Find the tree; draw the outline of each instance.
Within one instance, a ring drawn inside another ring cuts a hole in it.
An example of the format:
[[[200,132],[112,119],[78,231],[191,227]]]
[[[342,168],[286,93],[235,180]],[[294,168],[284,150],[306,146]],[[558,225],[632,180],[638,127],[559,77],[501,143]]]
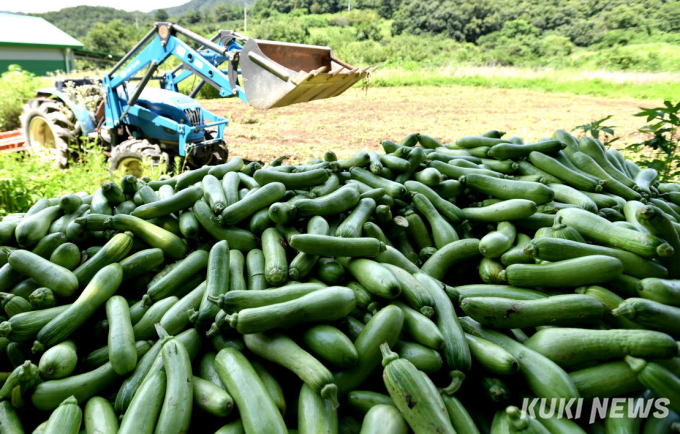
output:
[[[202,18],[200,11],[195,9],[191,9],[191,10],[186,11],[184,15],[182,16],[181,20],[189,24],[195,24],[200,22]]]
[[[168,21],[169,15],[165,9],[159,9],[155,11],[154,16],[155,21],[160,22]]]

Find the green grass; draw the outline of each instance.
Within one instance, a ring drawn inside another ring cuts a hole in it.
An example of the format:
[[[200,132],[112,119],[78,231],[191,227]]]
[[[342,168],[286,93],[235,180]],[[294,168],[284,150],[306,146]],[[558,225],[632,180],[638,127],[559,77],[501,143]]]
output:
[[[680,95],[680,82],[675,81],[663,82],[654,82],[641,84],[609,81],[598,78],[587,80],[559,80],[553,77],[486,76],[479,75],[465,76],[453,76],[431,75],[427,71],[417,72],[410,71],[401,73],[389,74],[384,76],[376,75],[371,81],[371,86],[384,87],[417,86],[447,86],[456,85],[461,86],[484,87],[512,89],[523,89],[548,92],[567,93],[614,98],[656,99],[669,100],[677,99],[677,95]]]

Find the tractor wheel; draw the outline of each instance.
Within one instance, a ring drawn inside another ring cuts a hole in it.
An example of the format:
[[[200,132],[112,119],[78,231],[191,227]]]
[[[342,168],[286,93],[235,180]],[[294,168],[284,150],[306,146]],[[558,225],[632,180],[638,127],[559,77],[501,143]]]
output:
[[[190,155],[186,155],[186,162],[189,167],[193,169],[208,165],[219,165],[227,162],[229,152],[226,143],[223,141],[217,145],[214,152],[197,158]],[[206,131],[205,140],[211,140],[214,138],[216,133],[212,131]]]
[[[133,139],[129,139],[112,148],[110,159],[110,172],[117,172],[122,176],[131,174],[138,178],[144,176],[145,165],[143,160],[147,159],[153,167],[168,163],[168,159],[167,154],[163,153],[158,145],[152,144],[145,140]]]
[[[54,157],[60,167],[64,168],[68,166],[69,154],[69,144],[77,142],[81,132],[80,126],[72,111],[60,101],[47,98],[38,98],[29,101],[24,107],[20,118],[25,139],[30,150],[47,149]]]

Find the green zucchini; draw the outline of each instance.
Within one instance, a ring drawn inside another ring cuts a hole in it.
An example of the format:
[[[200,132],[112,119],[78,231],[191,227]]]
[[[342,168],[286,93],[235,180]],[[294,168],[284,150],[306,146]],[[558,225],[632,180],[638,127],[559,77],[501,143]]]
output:
[[[31,215],[24,217],[16,226],[14,232],[17,243],[22,247],[30,247],[35,245],[47,235],[52,222],[58,218],[61,213],[61,209],[57,206],[51,206]]]
[[[600,243],[623,249],[647,258],[651,258],[658,255],[665,256],[669,255],[673,249],[661,239],[652,235],[647,235],[618,226],[601,217],[580,209],[573,208],[561,209],[558,213],[563,219],[564,223],[578,231],[585,238]]]
[[[346,335],[336,328],[329,325],[317,325],[306,330],[303,336],[303,343],[310,351],[324,361],[338,367],[344,368],[348,368],[356,364],[358,357],[357,351],[352,343]]]
[[[606,192],[612,193],[625,199],[626,200],[640,200],[642,196],[631,188],[613,177],[592,158],[582,152],[576,152],[570,156],[570,158],[578,168],[582,170],[586,173],[607,182],[603,187]]]
[[[58,407],[53,411],[49,418],[44,431],[45,434],[79,434],[82,421],[82,413],[77,400],[74,396],[70,396],[60,403]]]
[[[578,190],[593,192],[600,192],[603,190],[602,181],[599,183],[589,176],[572,169],[562,164],[558,160],[539,152],[532,152],[529,156],[531,163],[538,168],[561,180],[557,185],[567,184]]]
[[[73,294],[78,287],[78,279],[72,272],[65,268],[49,261],[40,256],[30,252],[22,250],[15,250],[8,254],[8,262],[12,269],[26,276],[31,278],[41,285],[51,289],[60,296],[67,297]]]
[[[429,275],[438,280],[442,280],[447,271],[458,263],[481,256],[478,239],[465,239],[450,243],[443,248],[440,249],[425,262],[421,268],[422,272]]]
[[[567,373],[554,362],[530,347],[526,346],[503,334],[483,327],[479,323],[468,317],[463,317],[460,322],[465,332],[489,341],[501,347],[508,352],[520,362],[520,371],[534,395],[540,398],[579,398],[578,390]],[[556,330],[554,328],[544,330]]]
[[[256,191],[245,198],[227,207],[216,219],[217,223],[223,226],[227,226],[234,225],[243,220],[249,217],[257,211],[278,201],[285,195],[286,187],[281,182],[272,182],[260,188]]]
[[[335,256],[350,257],[375,257],[386,249],[385,244],[376,239],[372,238],[341,238],[318,234],[309,234],[301,234],[292,236],[290,240],[290,246],[295,249],[306,254],[322,256],[332,252]]]
[[[47,288],[42,287],[37,289],[30,294],[29,299],[30,304],[34,310],[51,308],[56,306],[56,302],[53,291]],[[15,315],[11,315],[7,312],[10,317]]]
[[[259,170],[254,175],[254,179],[262,186],[276,182],[282,183],[286,189],[290,190],[303,189],[313,187],[322,184],[328,180],[330,171],[320,168],[300,173],[287,173],[279,171],[269,170]]]
[[[560,261],[582,257],[587,258],[596,255],[604,255],[619,259],[623,265],[623,273],[634,277],[641,278],[653,277],[660,278],[666,277],[668,273],[667,269],[656,262],[643,258],[633,253],[618,249],[573,241],[564,239],[552,238],[536,238],[529,243],[524,250],[532,257],[551,262]]]
[[[668,306],[659,302],[642,298],[628,298],[621,303],[616,309],[612,310],[612,315],[628,319],[647,328],[663,331],[677,338],[680,338],[680,307]]]
[[[109,401],[101,397],[96,396],[88,400],[84,410],[84,420],[86,433],[90,434],[114,434],[118,433],[119,427],[118,419]]]
[[[604,320],[616,328],[623,329],[641,329],[642,327],[634,322],[622,317],[612,316],[611,311],[615,309],[623,302],[623,298],[608,289],[598,286],[578,287],[575,292],[593,297],[602,302],[605,307],[605,313]]]
[[[287,434],[287,430],[281,414],[275,405],[253,367],[248,361],[245,356],[235,349],[227,348],[220,351],[217,355],[215,365],[218,375],[232,397],[238,408],[245,432],[280,434]]]
[[[373,188],[382,188],[386,191],[388,195],[394,198],[401,198],[406,194],[406,190],[402,184],[382,178],[379,176],[359,167],[352,167],[350,171],[352,179],[355,179],[368,185]]]
[[[229,173],[238,172],[243,168],[244,162],[241,158],[237,157],[233,157],[227,162],[210,168],[207,174],[214,176],[219,179],[221,179]]]
[[[76,245],[72,243],[66,243],[57,247],[51,254],[49,260],[55,264],[72,271],[80,265],[81,257],[80,251]]]
[[[347,273],[345,269],[337,260],[330,258],[320,258],[317,262],[313,271],[314,277],[326,284],[332,286],[341,284],[345,281]]]
[[[345,238],[355,238],[361,236],[362,226],[366,223],[376,207],[376,201],[370,198],[365,198],[360,200],[354,209],[350,214],[340,225],[336,230],[335,236]]]
[[[208,204],[215,215],[219,215],[227,205],[227,202],[224,191],[222,187],[222,183],[215,176],[207,174],[201,181],[201,185],[204,193],[203,197]]]
[[[229,270],[230,277],[229,282],[229,291],[240,290],[248,290],[244,275],[245,259],[242,253],[237,250],[230,251]]]
[[[197,200],[193,207],[193,213],[202,227],[216,240],[226,240],[229,244],[230,248],[237,249],[243,251],[247,251],[258,248],[258,244],[253,233],[247,230],[233,227],[223,227],[212,220],[212,213],[206,203],[201,200]]]
[[[148,297],[153,301],[157,301],[177,293],[180,288],[188,282],[195,274],[200,273],[208,266],[209,253],[200,249],[195,251],[180,261],[178,265],[171,271],[156,282],[149,285],[147,292]]]
[[[370,391],[360,390],[350,391],[347,397],[348,404],[355,410],[360,413],[365,415],[373,407],[377,405],[389,405],[393,406],[394,402],[390,396],[381,393]]]
[[[151,304],[149,309],[145,312],[143,316],[133,327],[134,340],[143,340],[150,339],[156,336],[155,326],[170,309],[173,306],[178,302],[178,297],[174,296],[170,296]]]
[[[497,230],[488,233],[480,240],[479,245],[480,253],[487,258],[500,258],[504,253],[510,249],[514,242],[517,232],[514,226],[509,222],[500,222],[497,227]]]
[[[233,400],[229,394],[225,391],[223,387],[219,387],[211,382],[193,375],[192,381],[194,405],[206,413],[218,417],[224,417],[230,414],[233,409]]]
[[[37,245],[33,248],[32,253],[37,255],[48,260],[54,250],[61,245],[67,242],[66,235],[60,232],[56,232],[47,235],[39,241]]]
[[[483,338],[470,334],[466,333],[465,337],[469,347],[472,358],[487,370],[495,374],[503,375],[512,374],[518,371],[519,367],[518,359],[500,346]]]
[[[459,240],[458,235],[454,229],[439,213],[436,208],[428,198],[424,195],[416,192],[413,196],[413,203],[418,210],[428,221],[432,230],[435,246],[440,249],[451,243]]]
[[[278,382],[265,368],[262,364],[256,361],[251,361],[251,365],[252,365],[270,397],[271,397],[282,416],[285,416],[286,410],[286,403],[282,388]]]
[[[229,266],[230,262],[230,255],[228,243],[223,240],[213,245],[210,251],[207,266],[207,273],[205,285],[205,289],[203,290],[197,317],[193,321],[197,328],[202,329],[209,327],[220,308],[214,303],[210,301],[209,297],[218,297],[227,292],[229,288],[230,280]],[[168,331],[169,334],[175,334],[171,331]]]
[[[393,405],[378,404],[369,409],[364,418],[361,427],[361,434],[378,434],[386,432],[397,434],[407,434],[409,431],[406,421],[397,408]]]
[[[270,220],[276,223],[281,224],[286,224],[294,219],[297,213],[297,209],[293,203],[285,202],[277,202],[268,207],[268,213]]]
[[[488,284],[471,284],[459,286],[452,288],[447,288],[447,292],[454,301],[461,301],[467,297],[502,297],[517,300],[535,300],[547,297],[547,295],[539,291],[529,289],[513,287],[508,285]]]
[[[349,170],[353,167],[367,167],[370,163],[370,158],[367,152],[362,151],[355,153],[350,159],[338,161],[339,165],[339,169],[345,171]]]
[[[157,201],[141,205],[134,210],[131,215],[145,220],[162,216],[181,211],[191,207],[195,202],[204,196],[204,190],[200,186],[196,186],[179,191],[166,199],[162,199]]]
[[[496,178],[479,174],[468,174],[459,180],[468,188],[479,193],[488,194],[501,199],[522,199],[529,200],[538,204],[543,204],[552,201],[554,196],[553,191],[547,186],[543,184],[535,182],[519,181]]]
[[[40,352],[45,348],[52,346],[66,339],[87,320],[90,316],[114,294],[122,281],[122,267],[118,264],[110,264],[100,270],[93,278],[74,303],[66,310],[53,319],[40,330],[33,346],[33,353]]]
[[[348,264],[347,269],[358,282],[369,291],[374,294],[383,297],[392,299],[398,297],[401,293],[401,286],[399,282],[391,271],[379,263],[368,259],[353,259]]]
[[[638,379],[643,385],[653,391],[656,396],[665,398],[669,401],[668,405],[670,409],[676,412],[680,412],[680,379],[667,369],[656,363],[633,357],[629,355],[624,358],[632,370],[637,373]]]
[[[98,394],[114,383],[119,377],[112,368],[109,362],[92,371],[56,380],[52,380],[41,383],[35,389],[31,397],[31,402],[35,408],[46,411],[56,408],[66,397],[73,396],[81,403],[85,402],[91,397]]]
[[[280,286],[286,282],[288,275],[288,263],[286,257],[284,236],[275,228],[267,228],[262,235],[262,249],[264,256],[264,273],[266,281],[273,286]]]
[[[622,262],[618,259],[610,256],[598,255],[592,255],[543,264],[513,264],[506,268],[500,277],[511,285],[519,287],[572,287],[602,283],[613,279],[622,274],[624,268]],[[576,269],[579,273],[573,273]]]
[[[131,402],[121,421],[119,434],[134,434],[138,433],[151,434],[154,430],[158,416],[161,410],[166,390],[166,375],[165,371],[157,371],[150,374],[138,390]]]
[[[584,362],[596,360],[604,360],[623,357],[627,355],[638,357],[663,359],[672,357],[677,354],[677,345],[671,336],[661,332],[646,330],[597,330],[553,327],[540,330],[525,343],[526,347],[542,354],[562,366],[574,366]]]
[[[381,344],[384,383],[397,408],[414,432],[425,432],[432,431],[440,433],[455,433],[443,401],[435,386],[429,378],[421,372],[409,361],[399,357],[396,353],[390,351],[388,343]],[[419,404],[413,406],[413,401]]]
[[[486,146],[490,147],[498,144],[505,143],[510,143],[509,141],[504,139],[487,137],[482,135],[483,136],[465,136],[460,138],[455,141],[455,146],[458,148],[473,148],[481,146]]]
[[[422,273],[418,273],[414,275],[430,293],[434,301],[434,308],[436,313],[435,322],[441,333],[444,338],[444,344],[442,349],[446,363],[449,369],[456,369],[465,372],[469,371],[471,367],[471,357],[469,348],[464,336],[464,334],[453,306],[444,289],[442,284],[429,275]]]
[[[236,172],[227,172],[222,179],[222,185],[225,196],[226,206],[234,205],[239,199],[239,190],[240,178]]]
[[[395,352],[401,357],[409,361],[419,370],[425,373],[433,373],[441,370],[443,363],[442,357],[437,351],[433,349],[418,343],[401,340],[398,340],[393,347]]]
[[[243,334],[263,332],[274,328],[290,326],[298,323],[318,321],[331,321],[344,317],[355,307],[356,299],[353,290],[342,287],[328,287],[293,300],[273,305],[244,309],[232,315],[228,315],[216,324],[219,328],[225,322]]]
[[[645,298],[651,300],[668,305],[676,306],[680,306],[680,280],[669,280],[661,278],[645,278],[640,281],[638,285],[638,291],[639,297]]]
[[[478,222],[492,222],[509,221],[527,218],[535,213],[537,209],[536,203],[525,199],[510,199],[499,203],[484,207],[463,208],[462,210],[468,220]]]
[[[385,342],[391,345],[395,344],[402,329],[403,321],[403,313],[397,306],[386,306],[376,313],[365,326],[353,343],[359,356],[356,364],[351,368],[334,373],[335,383],[338,387],[341,397],[359,386],[368,378],[379,365],[381,358],[380,345]]]
[[[135,338],[130,318],[130,313],[127,301],[122,296],[112,296],[106,303],[106,313],[109,326],[108,342],[109,354],[109,360],[115,372],[120,375],[124,375],[134,370],[137,363],[137,352]]]
[[[246,259],[247,287],[250,290],[257,290],[266,289],[268,285],[264,273],[264,255],[261,249],[253,249],[248,252]],[[290,274],[290,268],[289,270],[289,276]]]
[[[254,354],[278,364],[290,370],[294,373],[315,392],[320,394],[322,398],[329,400],[334,409],[338,407],[337,394],[338,389],[334,382],[333,375],[315,358],[301,348],[289,338],[284,335],[277,333],[267,334],[258,333],[254,334],[247,334],[244,338],[246,345]]]
[[[519,301],[506,298],[486,297],[466,297],[461,302],[461,308],[466,314],[485,326],[501,329],[533,327],[543,325],[577,325],[581,322],[588,322],[603,318],[604,306],[600,301],[590,296],[575,294],[565,294],[534,300]],[[512,315],[507,314],[512,311]]]
[[[614,179],[630,188],[638,188],[634,181],[633,181],[613,166],[606,157],[604,147],[594,139],[585,136],[579,140],[580,151],[589,156]]]
[[[103,347],[93,351],[83,358],[82,362],[87,369],[94,369],[99,367],[108,362],[109,362],[109,349],[107,345]],[[135,343],[135,347],[137,354],[137,358],[140,359],[146,354],[154,343],[153,341],[138,341]]]
[[[9,401],[0,401],[0,427],[2,427],[4,432],[8,434],[23,434],[24,430],[20,419],[14,408]]]
[[[126,233],[119,233],[112,238],[93,256],[73,271],[78,280],[80,288],[84,288],[100,270],[109,265],[117,262],[123,259],[131,249],[133,240],[132,236]]]
[[[164,401],[156,425],[155,433],[188,432],[193,408],[193,379],[190,356],[184,345],[175,338],[168,337],[160,325],[157,325],[158,333],[163,342],[161,352],[167,380]]]
[[[601,398],[612,398],[642,391],[644,387],[637,378],[637,374],[623,361],[614,361],[605,363],[571,372],[569,374],[582,397],[588,399]]]
[[[230,291],[217,298],[209,298],[222,309],[229,313],[234,312],[238,312],[244,309],[273,305],[297,299],[303,296],[327,287],[322,283],[299,283],[297,284],[289,285],[279,288],[275,291]]]
[[[509,143],[500,143],[491,147],[489,151],[488,155],[497,159],[502,160],[529,156],[533,152],[538,152],[548,154],[553,154],[558,152],[566,147],[566,145],[558,140],[546,140],[533,143],[529,143],[520,145]]]
[[[466,218],[462,211],[454,204],[444,199],[435,191],[421,183],[416,181],[406,181],[403,186],[411,193],[420,193],[424,195],[441,214],[455,224],[461,223]]]
[[[337,175],[333,174],[330,174],[327,180],[322,184],[315,186],[309,191],[316,196],[314,197],[319,197],[327,195],[337,190],[340,185],[340,181]]]
[[[52,380],[67,377],[74,371],[78,360],[75,343],[71,340],[67,340],[49,349],[41,356],[39,364],[40,373],[42,378],[48,380]]]
[[[0,337],[7,338],[14,342],[21,342],[33,339],[44,326],[59,315],[67,310],[70,306],[70,304],[51,308],[21,313],[14,316],[0,324]]]
[[[3,308],[8,317],[10,318],[18,314],[28,312],[32,310],[33,308],[30,302],[24,298],[13,294],[4,293],[0,293],[0,300]]]
[[[161,249],[167,257],[177,259],[182,258],[186,255],[187,246],[179,237],[172,233],[155,225],[145,221],[137,217],[126,215],[115,215],[112,219],[114,229],[121,231],[130,231],[151,247]]]

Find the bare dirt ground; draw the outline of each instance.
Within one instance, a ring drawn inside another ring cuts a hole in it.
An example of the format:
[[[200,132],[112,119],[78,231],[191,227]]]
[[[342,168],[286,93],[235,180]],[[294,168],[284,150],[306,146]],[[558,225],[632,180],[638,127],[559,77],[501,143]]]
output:
[[[521,90],[463,87],[403,87],[399,88],[372,88],[366,93],[359,89],[351,89],[339,97],[264,111],[256,110],[239,100],[231,99],[201,101],[205,108],[230,119],[225,135],[232,156],[268,162],[281,155],[288,155],[293,162],[300,163],[311,157],[322,157],[324,152],[333,149],[341,160],[358,151],[379,150],[379,141],[387,139],[398,142],[409,133],[420,132],[434,137],[445,143],[465,135],[478,134],[490,129],[498,129],[530,141],[549,136],[558,128],[569,129],[611,115],[615,116],[606,124],[616,126],[615,131],[621,138],[616,147],[640,140],[637,129],[644,125],[644,118],[632,117],[641,106],[652,107],[660,102],[628,99],[622,100]]]

